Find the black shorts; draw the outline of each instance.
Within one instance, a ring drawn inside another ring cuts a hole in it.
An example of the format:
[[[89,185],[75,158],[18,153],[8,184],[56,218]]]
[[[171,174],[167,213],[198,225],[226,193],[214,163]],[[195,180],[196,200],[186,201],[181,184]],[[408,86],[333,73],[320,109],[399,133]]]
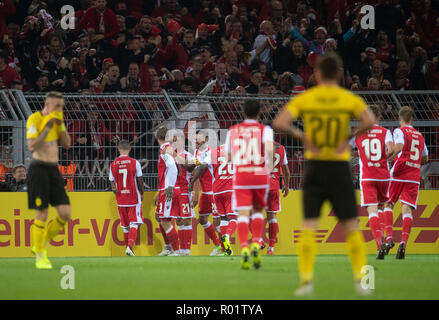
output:
[[[321,206],[325,200],[329,200],[335,213],[339,220],[345,220],[357,217],[357,213],[356,198],[349,163],[344,161],[323,161],[311,160],[306,162],[304,181],[303,196],[304,218],[316,218],[320,217]]]
[[[30,165],[27,175],[28,195],[28,205],[29,209],[43,210],[48,208],[49,204],[53,206],[62,205],[69,205],[70,203],[69,199],[66,193],[64,180],[58,169],[57,165],[36,160],[33,160]]]

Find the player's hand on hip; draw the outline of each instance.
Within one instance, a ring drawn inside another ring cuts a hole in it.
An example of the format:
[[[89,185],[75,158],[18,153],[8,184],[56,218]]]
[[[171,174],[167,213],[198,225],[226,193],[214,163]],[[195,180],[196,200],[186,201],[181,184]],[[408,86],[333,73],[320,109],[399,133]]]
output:
[[[188,190],[190,194],[193,190],[193,184],[191,183],[188,184]]]
[[[305,137],[303,140],[306,151],[307,150],[311,151],[311,152],[316,154],[320,152],[320,148],[313,144],[313,143],[309,138]]]
[[[167,201],[171,201],[173,197],[173,189],[175,188],[171,187],[169,187],[165,190],[166,200]]]

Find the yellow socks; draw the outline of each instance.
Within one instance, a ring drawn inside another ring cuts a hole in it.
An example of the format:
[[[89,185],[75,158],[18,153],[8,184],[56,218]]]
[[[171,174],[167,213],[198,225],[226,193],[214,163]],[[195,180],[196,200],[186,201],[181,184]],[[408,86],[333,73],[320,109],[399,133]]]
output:
[[[346,238],[347,253],[349,256],[352,265],[353,273],[355,280],[359,281],[362,277],[361,270],[364,265],[366,265],[366,246],[364,242],[362,233],[359,231],[353,231],[348,234]]]
[[[63,228],[67,221],[65,221],[58,217],[57,217],[49,223],[46,229],[45,240],[47,242],[48,242],[54,238]]]
[[[34,249],[36,253],[40,253],[44,250],[45,242],[45,224],[47,224],[43,221],[38,220],[34,220],[33,235]]]
[[[313,230],[303,230],[299,239],[297,251],[298,255],[299,272],[300,276],[301,283],[311,282],[313,278],[314,263],[317,250],[315,239],[314,232]]]

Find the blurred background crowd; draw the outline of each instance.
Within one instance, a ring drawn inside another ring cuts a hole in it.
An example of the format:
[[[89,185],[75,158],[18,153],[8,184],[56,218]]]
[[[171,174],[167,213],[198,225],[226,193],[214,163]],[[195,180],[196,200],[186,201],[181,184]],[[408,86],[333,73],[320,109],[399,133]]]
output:
[[[350,90],[439,90],[439,0],[366,0],[362,1],[344,0],[156,0],[120,0],[0,0],[0,87],[35,92],[51,91],[96,93],[119,92],[160,92],[163,88],[170,92],[234,94],[246,93],[267,95],[278,94],[289,94],[293,89],[298,91],[314,86],[313,69],[317,56],[334,50],[342,56],[344,62],[342,85]],[[362,14],[360,8],[365,5],[372,5],[375,9],[375,30],[361,29]],[[74,29],[63,30],[60,23],[62,5],[71,5],[75,10]]]

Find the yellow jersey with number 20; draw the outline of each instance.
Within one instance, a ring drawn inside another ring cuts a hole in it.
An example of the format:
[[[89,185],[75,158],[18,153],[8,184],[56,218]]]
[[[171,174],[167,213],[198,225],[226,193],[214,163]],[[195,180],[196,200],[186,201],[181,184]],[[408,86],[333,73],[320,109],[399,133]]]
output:
[[[320,148],[319,153],[313,153],[309,150],[305,151],[305,159],[311,160],[334,161],[349,161],[350,157],[350,151],[348,150],[339,154],[335,152],[336,148],[345,140],[350,136],[350,122],[351,118],[358,119],[360,115],[367,107],[363,99],[351,92],[341,87],[316,86],[293,98],[286,106],[287,109],[295,119],[303,118],[305,136],[312,141],[314,145]]]

